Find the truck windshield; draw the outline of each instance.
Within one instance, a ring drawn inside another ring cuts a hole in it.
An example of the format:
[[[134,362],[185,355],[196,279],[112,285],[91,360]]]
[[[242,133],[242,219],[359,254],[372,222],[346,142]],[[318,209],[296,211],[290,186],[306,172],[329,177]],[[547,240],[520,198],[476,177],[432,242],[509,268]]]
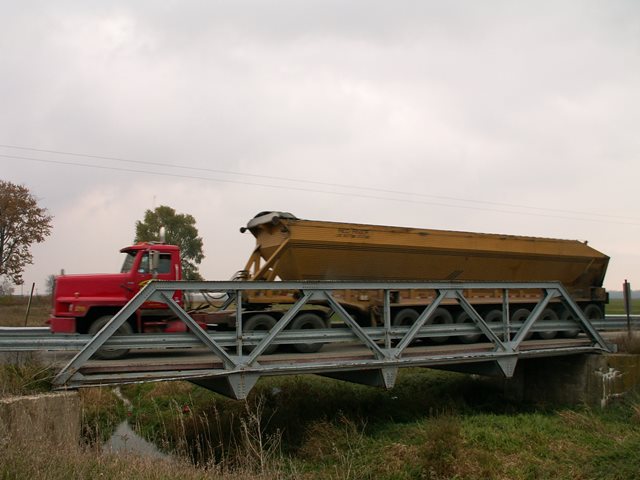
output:
[[[134,261],[136,257],[136,252],[125,252],[126,254],[124,262],[121,269],[121,273],[126,273],[130,272],[133,266]]]

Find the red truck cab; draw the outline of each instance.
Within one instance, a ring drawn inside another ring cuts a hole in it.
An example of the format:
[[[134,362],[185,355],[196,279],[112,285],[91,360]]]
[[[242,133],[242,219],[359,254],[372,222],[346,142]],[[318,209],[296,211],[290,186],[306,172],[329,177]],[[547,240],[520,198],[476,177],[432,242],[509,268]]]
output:
[[[120,273],[106,274],[61,275],[56,278],[53,294],[53,310],[49,320],[50,328],[53,333],[95,333],[117,312],[149,281],[153,279],[169,281],[180,280],[182,276],[179,246],[145,242],[120,249],[125,256]],[[127,321],[132,332],[162,331],[166,328],[168,309],[165,303],[147,302]],[[176,292],[173,298],[182,305],[182,292]]]

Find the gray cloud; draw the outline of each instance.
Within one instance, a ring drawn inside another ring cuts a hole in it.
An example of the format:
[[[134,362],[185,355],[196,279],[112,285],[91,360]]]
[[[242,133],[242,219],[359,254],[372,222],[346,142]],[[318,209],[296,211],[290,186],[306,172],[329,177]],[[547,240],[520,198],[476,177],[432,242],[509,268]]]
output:
[[[0,154],[99,165],[109,170],[0,157],[0,178],[27,184],[55,214],[54,237],[39,248],[31,275],[37,282],[71,260],[69,244],[85,243],[115,252],[133,236],[133,223],[156,201],[196,215],[209,253],[203,272],[210,278],[225,278],[243,263],[250,247],[238,245],[237,227],[258,211],[273,208],[293,211],[301,217],[586,239],[613,257],[609,278],[612,286],[640,271],[640,259],[633,246],[640,218],[634,193],[640,172],[640,141],[635,131],[640,120],[640,8],[636,2],[538,2],[525,5],[508,2],[294,2],[41,2],[17,3],[3,1],[0,23],[0,143],[262,175],[352,185],[348,188],[15,150],[0,147]],[[74,269],[112,268],[112,264],[81,248],[73,248]],[[415,194],[411,196],[356,189],[360,186]],[[420,195],[476,200],[469,202]],[[521,204],[543,210],[508,207]],[[217,251],[231,249],[220,259]]]

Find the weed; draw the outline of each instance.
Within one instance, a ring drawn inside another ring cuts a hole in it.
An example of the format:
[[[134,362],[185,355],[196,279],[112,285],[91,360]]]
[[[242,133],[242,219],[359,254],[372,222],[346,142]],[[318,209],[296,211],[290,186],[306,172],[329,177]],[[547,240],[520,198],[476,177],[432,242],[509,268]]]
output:
[[[640,332],[630,332],[619,336],[614,339],[614,341],[618,346],[618,351],[622,353],[636,354],[640,354]]]
[[[10,357],[6,363],[0,363],[0,397],[16,395],[24,395],[49,391],[51,390],[51,381],[54,375],[54,371],[48,366],[43,365],[38,359],[36,355],[30,352],[20,352],[20,353],[5,354]]]
[[[115,429],[126,417],[126,409],[120,399],[116,396],[111,388],[88,388],[80,390],[80,396],[82,408],[82,439],[87,446],[99,445],[110,437]]]
[[[428,479],[445,479],[453,477],[456,472],[456,465],[459,460],[463,445],[461,433],[460,421],[455,417],[447,415],[436,418],[429,422],[423,432],[424,437],[424,441],[418,448],[418,461],[422,470],[422,477]]]

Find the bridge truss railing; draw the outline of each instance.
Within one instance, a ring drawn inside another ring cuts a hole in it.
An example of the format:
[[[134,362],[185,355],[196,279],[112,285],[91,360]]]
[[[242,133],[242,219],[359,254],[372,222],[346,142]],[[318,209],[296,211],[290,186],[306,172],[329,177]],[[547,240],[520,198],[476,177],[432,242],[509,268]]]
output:
[[[59,388],[72,388],[89,385],[185,379],[236,398],[244,398],[260,376],[302,373],[315,373],[392,388],[399,368],[409,366],[429,366],[512,376],[518,358],[606,351],[610,348],[562,285],[554,282],[536,283],[352,282],[166,282],[153,281],[148,284],[93,337],[74,340],[80,351],[61,369],[53,383]],[[93,369],[98,373],[88,374],[87,364],[101,348],[156,349],[166,347],[192,347],[197,345],[203,347],[214,357],[210,364],[194,368],[181,366],[155,371],[148,369]],[[211,332],[202,328],[183,307],[172,298],[175,291],[192,292],[223,292],[229,296],[222,308],[235,309],[236,323],[233,332]],[[295,298],[270,331],[243,331],[244,318],[249,315],[242,305],[243,294],[252,291],[296,291]],[[148,334],[125,336],[115,335],[121,325],[148,301],[164,302],[176,317],[188,327],[188,334]],[[380,326],[362,328],[335,295],[344,290],[382,291],[383,297]],[[424,308],[412,325],[404,327],[392,325],[391,297],[394,292],[410,290],[434,291],[434,298]],[[264,355],[272,345],[299,343],[326,345],[349,343],[366,347],[356,354],[322,352],[296,355],[295,359]],[[291,330],[287,328],[306,305],[321,303],[334,312],[333,319],[341,328]],[[487,323],[466,293],[480,289],[502,292],[503,323]],[[414,348],[417,339],[468,335],[473,332],[482,334],[486,340],[483,344],[457,345],[455,349]],[[577,328],[584,333],[578,343],[537,342],[533,347],[522,348],[531,332],[572,330]],[[454,302],[469,315],[471,324],[430,324],[434,314],[440,306]],[[509,322],[511,291],[531,291],[531,313],[520,322]],[[551,302],[561,302],[574,318],[570,321],[541,321],[542,314]]]

